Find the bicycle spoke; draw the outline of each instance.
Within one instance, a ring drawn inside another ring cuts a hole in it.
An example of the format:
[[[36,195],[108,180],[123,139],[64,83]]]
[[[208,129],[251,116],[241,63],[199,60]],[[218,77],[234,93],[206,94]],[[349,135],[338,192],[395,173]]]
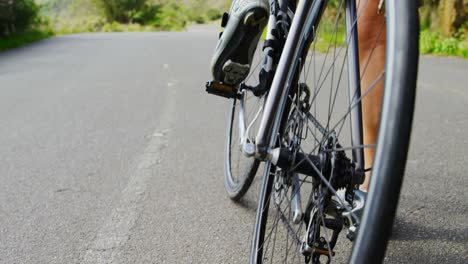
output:
[[[363,95],[358,99],[354,102],[354,104],[349,107],[347,112],[345,113],[343,117],[341,117],[337,123],[333,126],[331,130],[333,130],[338,126],[340,122],[344,122],[344,120],[351,112],[354,108],[358,106],[361,101],[368,95],[377,84],[379,81],[383,79],[384,75],[384,71],[382,71],[382,72],[377,79],[373,82],[369,88],[367,88]]]
[[[262,250],[262,256],[256,255],[266,263],[310,263],[314,264],[344,261],[349,254],[355,262],[356,252],[362,252],[361,242],[355,243],[361,250],[352,247],[354,237],[358,241],[372,233],[362,231],[373,227],[359,225],[363,214],[366,224],[373,215],[362,209],[364,204],[377,203],[372,193],[368,197],[358,189],[367,185],[371,171],[382,179],[395,181],[387,170],[372,164],[386,164],[386,159],[379,156],[392,152],[387,144],[376,145],[375,140],[393,142],[392,134],[387,132],[383,138],[372,131],[375,124],[383,131],[409,131],[405,128],[394,129],[385,119],[409,121],[397,111],[412,110],[412,106],[405,100],[404,105],[390,110],[388,106],[393,104],[401,94],[409,94],[411,102],[414,95],[411,91],[402,93],[402,78],[415,81],[401,69],[410,69],[413,74],[415,67],[401,65],[401,61],[418,64],[409,51],[417,49],[417,44],[409,50],[404,45],[404,40],[387,39],[387,26],[392,36],[401,36],[395,33],[404,33],[405,39],[412,39],[417,33],[417,26],[408,26],[412,20],[403,25],[396,18],[407,11],[417,13],[417,5],[404,1],[385,1],[388,12],[375,14],[378,2],[366,0],[338,0],[301,2],[296,11],[305,11],[296,17],[303,19],[305,15],[315,15],[319,17],[308,17],[304,25],[313,27],[288,32],[302,50],[296,51],[298,46],[286,49],[279,69],[284,70],[283,63],[293,60],[286,72],[280,71],[283,76],[275,76],[275,84],[284,83],[286,98],[281,98],[281,107],[274,119],[269,116],[263,120],[274,120],[274,124],[268,123],[277,130],[269,132],[277,136],[272,147],[281,149],[277,167],[270,164],[264,178],[262,204],[257,215],[260,236],[254,245]],[[371,100],[380,100],[387,103],[384,108],[376,108],[375,114],[381,111],[383,119],[382,124],[376,124],[375,116],[370,116]],[[382,95],[383,87],[393,81],[398,82],[388,87]],[[409,59],[401,58],[400,50],[404,51]],[[312,32],[314,36],[304,36],[304,32]],[[396,96],[390,97],[392,104],[388,104],[390,93]],[[392,168],[402,169],[392,162]],[[400,27],[412,29],[407,33]],[[250,119],[257,112],[249,112]],[[376,237],[364,241],[376,241]],[[283,94],[275,94],[275,99]],[[371,205],[372,210],[380,211]],[[398,61],[393,61],[398,54]],[[376,187],[373,181],[371,188]]]
[[[349,153],[354,150],[376,148],[375,144],[365,144],[353,145],[346,140],[342,140],[344,131],[349,131],[345,125],[354,109],[361,103],[385,76],[383,70],[366,89],[361,89],[362,93],[359,97],[351,94],[341,86],[347,86],[348,57],[351,35],[340,38],[344,22],[345,0],[340,0],[337,4],[336,14],[333,18],[332,24],[327,33],[329,37],[325,47],[325,53],[320,54],[317,50],[319,40],[327,28],[321,22],[314,31],[315,36],[311,45],[311,50],[307,56],[298,59],[297,66],[301,70],[298,74],[296,94],[289,94],[288,98],[290,105],[288,122],[285,126],[286,133],[278,138],[281,146],[291,147],[289,142],[297,142],[293,149],[304,156],[299,160],[295,160],[293,165],[287,171],[275,172],[281,175],[271,175],[274,179],[274,186],[267,200],[268,209],[274,213],[266,226],[265,238],[261,246],[264,250],[264,256],[268,256],[270,263],[294,263],[304,257],[301,252],[302,237],[309,232],[311,242],[324,238],[322,251],[313,254],[315,259],[327,256],[331,261],[335,261],[334,250],[338,233],[328,225],[335,225],[333,216],[328,215],[328,209],[321,205],[332,196],[336,204],[353,219],[353,224],[359,225],[359,219],[352,210],[351,205],[338,192],[334,186],[335,178],[340,176],[341,169],[335,168],[335,162],[331,162],[327,170],[323,171],[312,162],[309,155],[317,155],[322,152],[329,157],[336,157],[338,152],[343,153]],[[297,192],[289,183],[281,183],[281,181],[290,181],[288,174],[292,173],[300,166],[305,166],[304,161],[312,169],[317,177],[299,175]],[[306,223],[304,218],[297,224],[293,224],[295,198],[296,193],[303,197],[309,196],[307,200],[301,200],[301,207],[313,223]],[[369,55],[362,63],[359,79],[362,80],[367,71],[378,40],[382,34],[386,24],[382,23]],[[348,32],[356,28],[358,19],[363,15],[363,9],[368,5],[368,0],[359,1],[360,8],[356,15],[356,19],[352,21]],[[306,209],[304,203],[311,207]],[[308,92],[302,90],[309,88]],[[354,100],[349,100],[348,95]]]

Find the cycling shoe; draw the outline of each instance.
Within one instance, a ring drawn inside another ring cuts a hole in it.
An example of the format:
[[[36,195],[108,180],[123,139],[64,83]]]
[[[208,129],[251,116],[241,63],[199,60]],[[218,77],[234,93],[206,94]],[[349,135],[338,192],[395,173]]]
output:
[[[269,10],[268,0],[234,0],[229,13],[225,13],[223,17],[222,24],[224,30],[220,35],[218,43],[212,60],[211,67],[212,73],[215,81],[218,81],[228,85],[236,86],[246,79],[249,73],[255,51],[264,28],[268,22]]]

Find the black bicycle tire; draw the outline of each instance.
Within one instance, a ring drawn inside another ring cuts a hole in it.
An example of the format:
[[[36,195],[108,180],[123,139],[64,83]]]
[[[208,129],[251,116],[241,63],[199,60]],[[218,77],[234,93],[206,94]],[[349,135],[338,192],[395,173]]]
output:
[[[412,125],[416,87],[418,62],[419,28],[417,2],[413,1],[386,1],[386,11],[390,21],[387,42],[394,41],[395,50],[389,50],[387,43],[386,74],[385,87],[393,87],[385,90],[379,134],[384,133],[389,136],[380,136],[376,153],[376,161],[373,170],[381,172],[371,183],[361,228],[353,247],[349,263],[380,263],[383,259],[390,234],[397,207],[406,161]],[[250,259],[250,263],[262,263],[262,249],[258,249],[258,240],[263,240],[268,213],[269,201],[271,194],[274,176],[271,172],[275,170],[271,162],[266,162],[259,198]],[[395,64],[388,70],[389,60],[393,60]],[[290,111],[284,111],[282,115],[288,115]]]
[[[392,89],[385,89],[378,143],[373,169],[379,172],[379,177],[373,177],[371,183],[362,221],[362,228],[358,234],[349,263],[379,263],[383,260],[393,225],[404,175],[411,133],[415,101],[419,55],[419,29],[418,6],[417,1],[386,1],[386,8],[387,16],[394,17],[388,24],[387,30],[387,41],[394,39],[395,45],[393,50],[387,48],[387,63],[394,64],[393,69],[399,69],[392,72],[386,69],[385,87],[392,87]]]

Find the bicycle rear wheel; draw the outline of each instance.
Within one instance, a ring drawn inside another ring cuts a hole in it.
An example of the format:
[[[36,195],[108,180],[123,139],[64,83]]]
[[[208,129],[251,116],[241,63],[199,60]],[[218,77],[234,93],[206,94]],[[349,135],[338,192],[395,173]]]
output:
[[[277,145],[290,152],[291,157],[289,166],[274,167],[270,162],[266,163],[254,231],[250,262],[255,263],[323,263],[335,262],[366,263],[378,263],[382,261],[393,222],[404,172],[410,135],[414,104],[418,59],[418,24],[417,1],[385,1],[385,19],[381,19],[378,32],[369,40],[373,45],[369,55],[359,61],[356,57],[356,28],[365,8],[373,7],[378,12],[376,0],[357,0],[359,6],[356,13],[354,0],[335,1],[324,1],[325,5],[315,8],[323,8],[322,19],[311,28],[304,29],[303,33],[309,30],[316,35],[302,34],[298,43],[306,43],[290,68],[293,82],[286,85],[293,91],[288,96],[286,110],[275,122],[287,121],[275,132],[269,147]],[[362,113],[356,110],[366,103],[380,86],[383,90],[378,141],[370,144],[365,144],[356,139],[362,131]],[[380,40],[386,37],[385,69],[372,68]],[[365,170],[372,173],[369,194],[358,191],[358,187]],[[354,86],[353,79],[363,86],[360,90],[346,89]],[[371,162],[365,162],[363,152],[368,150],[376,155],[366,155]],[[314,0],[314,4],[301,2],[301,5],[320,5]],[[367,163],[373,167],[363,167]]]
[[[263,105],[263,98],[256,98],[252,93],[244,93],[240,99],[232,99],[232,104],[230,109],[225,146],[225,164],[224,168],[225,182],[225,188],[228,194],[231,199],[237,201],[243,197],[250,187],[261,162],[253,157],[245,157],[242,151],[241,137],[239,129],[239,122],[243,122],[239,119],[239,115],[246,115],[247,120],[252,121],[252,118],[255,118],[256,113],[260,112]],[[247,107],[252,108],[246,111],[246,106]]]
[[[232,99],[232,103],[229,112],[225,145],[224,181],[226,190],[229,196],[232,200],[237,201],[243,197],[250,187],[260,165],[260,161],[252,157],[245,156],[242,149],[242,137],[248,136],[247,140],[252,141],[252,137],[257,131],[267,93],[260,96],[255,96],[251,90],[243,90],[240,95],[240,98]],[[263,58],[262,54],[261,45],[258,45],[254,60],[254,66],[252,71],[244,83],[250,85],[258,84],[258,77],[261,63]],[[241,134],[240,126],[241,124],[248,133],[244,135]]]

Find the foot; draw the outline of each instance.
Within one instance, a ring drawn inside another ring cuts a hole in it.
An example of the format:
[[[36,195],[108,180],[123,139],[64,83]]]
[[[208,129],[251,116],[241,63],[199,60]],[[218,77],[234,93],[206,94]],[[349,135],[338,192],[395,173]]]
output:
[[[222,26],[226,29],[221,33],[212,62],[212,72],[214,80],[229,85],[236,86],[246,79],[250,71],[251,66],[254,53],[264,28],[268,20],[269,11],[268,0],[234,0],[229,14],[225,13],[223,17]]]

